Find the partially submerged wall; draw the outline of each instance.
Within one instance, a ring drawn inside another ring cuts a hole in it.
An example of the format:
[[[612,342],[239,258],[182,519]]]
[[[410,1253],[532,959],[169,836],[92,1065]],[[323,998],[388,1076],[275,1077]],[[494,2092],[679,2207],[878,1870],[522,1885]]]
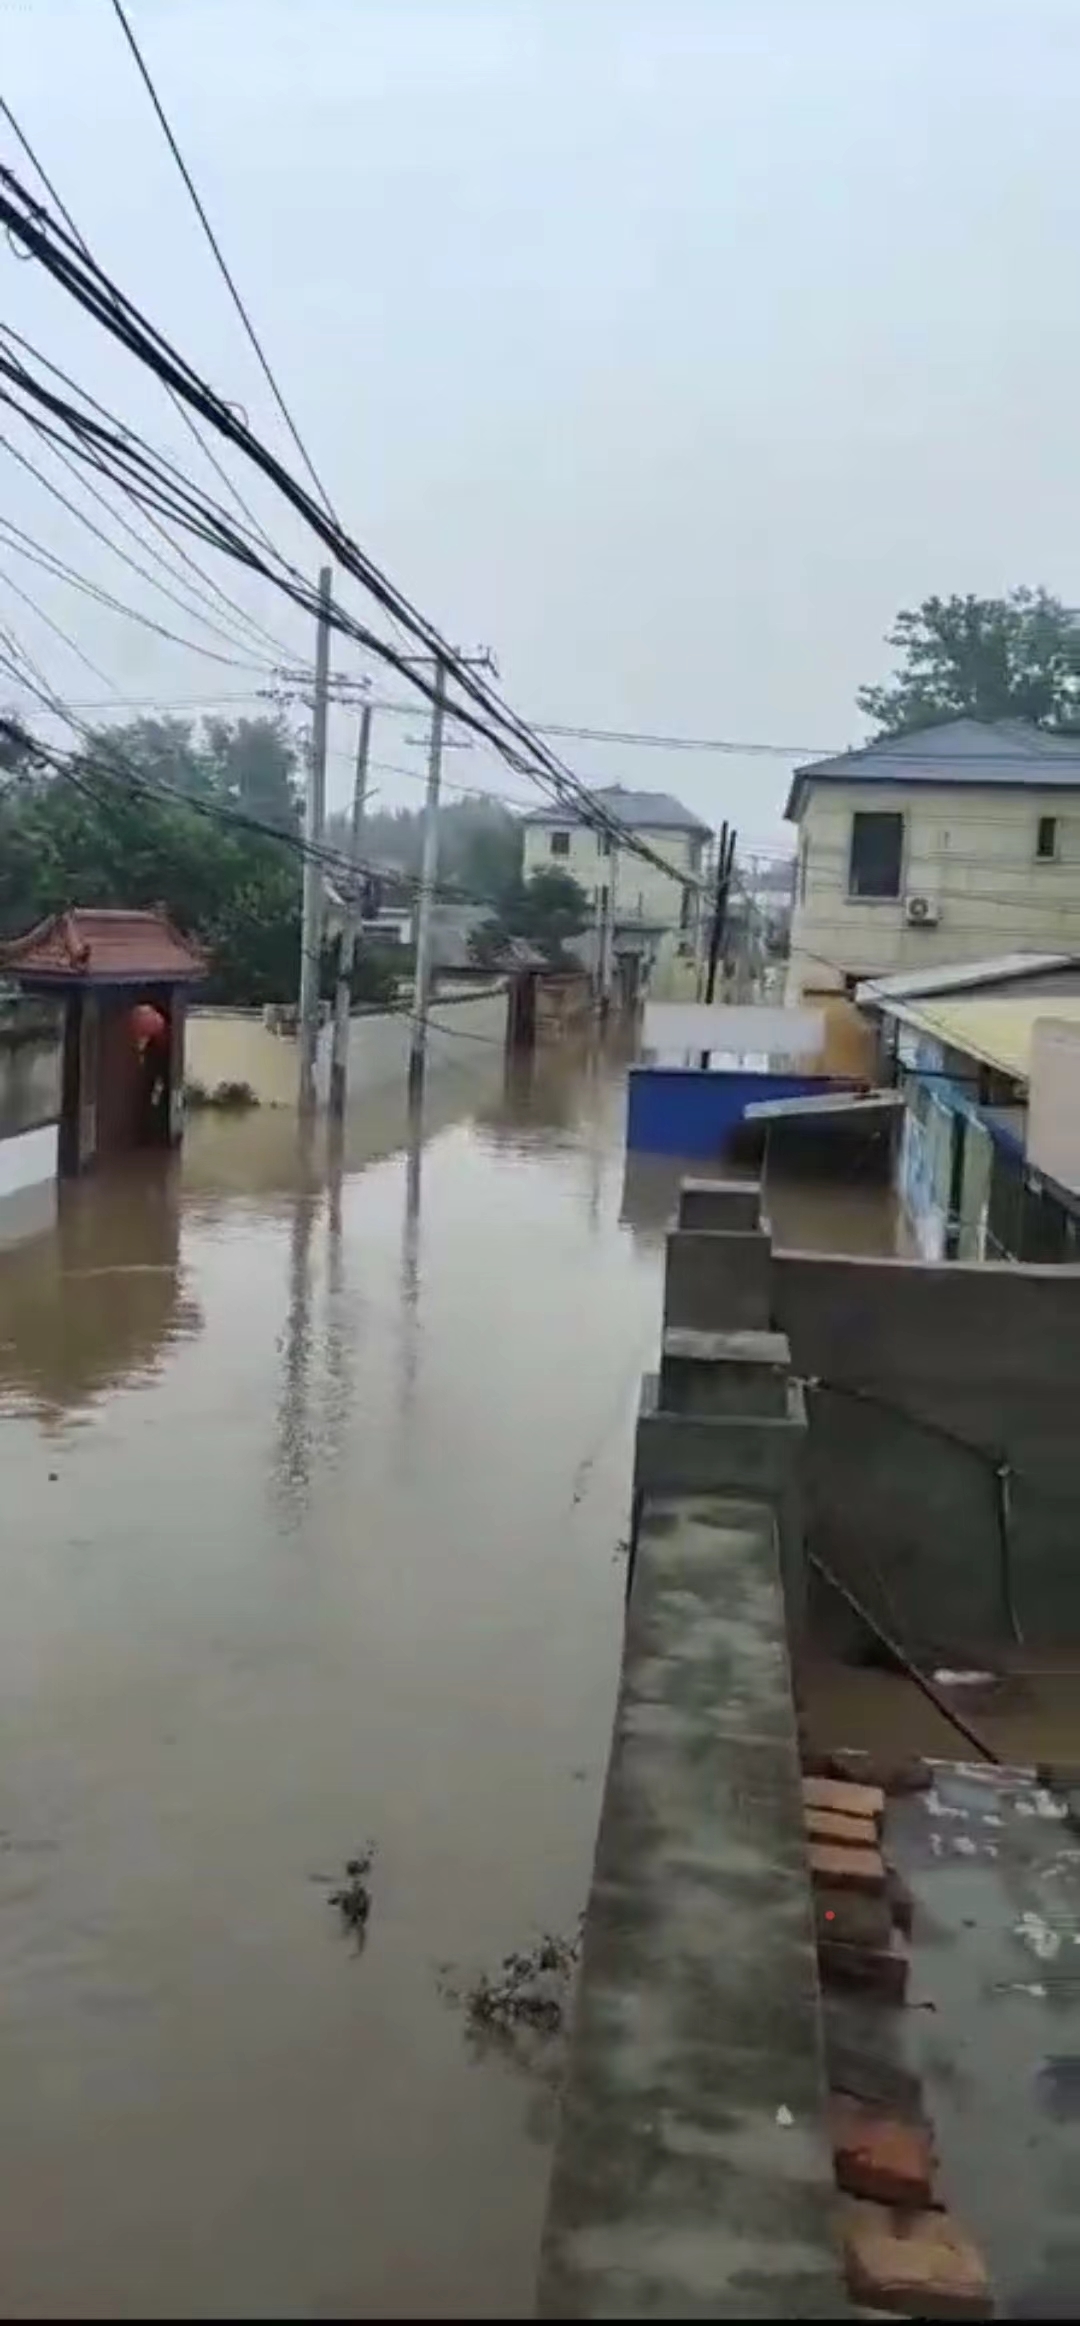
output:
[[[297,1104],[298,1056],[296,1036],[267,1030],[260,1011],[192,1009],[187,1013],[185,1069],[186,1080],[211,1093],[224,1083],[247,1084],[260,1105],[292,1108]],[[428,1064],[432,1073],[451,1068],[461,1071],[504,1041],[506,1025],[506,992],[502,986],[464,995],[435,995],[428,1038]],[[350,1022],[348,1077],[350,1103],[360,1102],[368,1094],[406,1076],[411,1022],[407,1010],[356,1014]],[[321,1098],[325,1099],[329,1068],[330,1030],[326,1027],[320,1037],[318,1078]]]
[[[808,1438],[804,1490],[808,1540],[896,1636],[927,1653],[979,1655],[1022,1638],[1032,1647],[1080,1637],[1080,1430],[1077,1420],[1080,1373],[1080,1269],[1056,1266],[865,1259],[775,1252],[771,1316],[788,1337],[795,1371],[807,1381]]]

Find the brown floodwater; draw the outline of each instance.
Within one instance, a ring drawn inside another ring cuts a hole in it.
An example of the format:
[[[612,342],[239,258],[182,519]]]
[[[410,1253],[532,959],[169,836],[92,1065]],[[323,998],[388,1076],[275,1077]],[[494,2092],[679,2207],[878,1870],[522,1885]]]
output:
[[[529,2315],[552,2128],[553,2095],[502,2057],[476,2059],[439,1985],[440,1964],[479,1970],[545,1929],[572,1930],[587,1890],[619,1657],[630,1439],[638,1378],[658,1337],[658,1254],[621,1221],[623,1091],[595,1069],[553,1070],[506,1091],[498,1054],[461,1092],[433,1091],[424,1146],[402,1149],[406,1118],[396,1098],[364,1110],[337,1174],[300,1155],[287,1117],[195,1120],[179,1167],[90,1182],[67,1195],[57,1231],[0,1258],[0,1964],[0,2299],[6,2315]],[[368,1840],[376,1846],[369,1940],[361,1956],[343,1936],[323,1882]]]
[[[433,1085],[420,1140],[395,1095],[368,1102],[331,1169],[322,1132],[305,1152],[287,1115],[194,1119],[181,1160],[66,1190],[56,1230],[0,1257],[0,2303],[6,2316],[529,2316],[556,2106],[550,2077],[502,2052],[477,2054],[444,1987],[548,1930],[570,1932],[587,1892],[619,1662],[632,1430],[640,1375],[658,1353],[663,1236],[678,1168],[623,1168],[624,1085],[617,1064],[545,1061],[507,1085],[498,1052]],[[882,1191],[771,1191],[785,1241],[888,1250],[895,1223]],[[368,1944],[358,1954],[328,1901],[327,1882],[368,1842],[376,1848]],[[854,1743],[899,1683],[821,1669],[817,1697]]]

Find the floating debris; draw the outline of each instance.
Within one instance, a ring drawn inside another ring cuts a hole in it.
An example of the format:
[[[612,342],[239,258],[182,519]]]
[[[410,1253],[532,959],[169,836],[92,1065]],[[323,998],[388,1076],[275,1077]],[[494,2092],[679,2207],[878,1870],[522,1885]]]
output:
[[[346,1861],[343,1879],[328,1891],[328,1903],[337,1908],[344,1928],[352,1932],[359,1946],[363,1945],[372,1902],[368,1878],[371,1872],[375,1854],[374,1845],[369,1844],[357,1855]]]

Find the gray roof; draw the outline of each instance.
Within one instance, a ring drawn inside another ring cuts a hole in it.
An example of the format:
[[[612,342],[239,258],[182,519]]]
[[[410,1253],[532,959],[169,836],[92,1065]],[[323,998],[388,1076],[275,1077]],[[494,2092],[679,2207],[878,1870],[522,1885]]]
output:
[[[881,738],[861,748],[801,765],[795,770],[785,810],[788,818],[798,818],[808,782],[845,781],[902,785],[912,783],[979,787],[1080,789],[1080,738],[1051,734],[1024,720],[983,721],[960,717],[911,734]]]
[[[629,789],[619,785],[596,787],[593,796],[621,821],[636,830],[679,830],[703,836],[709,836],[710,828],[669,794]],[[523,824],[561,826],[581,824],[587,820],[583,812],[573,806],[552,805],[527,812],[522,819]]]
[[[1054,972],[1080,969],[1080,956],[1069,953],[1043,953],[1027,951],[953,964],[946,964],[871,978],[857,985],[854,998],[860,1006],[872,1007],[880,1003],[918,999],[1021,981],[1026,977],[1043,977]]]

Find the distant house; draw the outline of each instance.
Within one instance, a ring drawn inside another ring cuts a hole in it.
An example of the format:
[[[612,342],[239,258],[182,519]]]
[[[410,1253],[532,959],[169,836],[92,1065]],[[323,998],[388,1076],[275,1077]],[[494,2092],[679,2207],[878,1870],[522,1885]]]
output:
[[[614,955],[646,955],[655,967],[680,959],[689,967],[696,961],[703,922],[699,887],[710,828],[671,795],[612,786],[598,787],[595,798],[671,867],[670,874],[597,831],[576,811],[560,804],[537,809],[523,817],[523,872],[526,879],[539,870],[557,868],[573,877],[595,904],[602,886],[608,885]]]
[[[868,978],[987,955],[992,949],[1058,951],[1080,941],[1080,740],[1051,735],[1022,720],[987,722],[964,718],[802,766],[795,773],[785,813],[798,826],[798,856],[788,984],[789,999],[821,987],[848,991]]]

